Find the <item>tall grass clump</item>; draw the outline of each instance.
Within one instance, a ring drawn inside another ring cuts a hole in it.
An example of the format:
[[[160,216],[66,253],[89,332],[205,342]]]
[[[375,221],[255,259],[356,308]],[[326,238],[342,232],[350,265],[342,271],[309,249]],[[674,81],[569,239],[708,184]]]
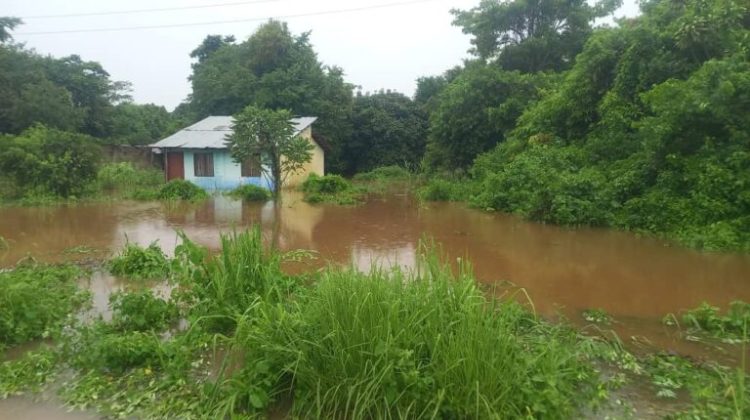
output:
[[[82,307],[89,300],[89,294],[79,289],[76,282],[83,273],[79,268],[71,265],[51,266],[30,264],[17,267],[12,270],[0,272],[0,351],[6,347],[27,342],[34,339],[53,336],[66,324],[68,317]]]
[[[319,176],[316,174],[312,174],[302,183],[301,188],[304,194],[304,200],[310,203],[316,203],[327,202],[345,205],[351,205],[361,202],[362,196],[362,191],[354,186],[351,182],[338,175],[333,175]]]
[[[154,279],[168,277],[170,270],[170,261],[156,242],[152,242],[148,247],[143,247],[127,242],[122,252],[108,261],[108,266],[110,273],[114,275],[138,279]]]
[[[428,201],[460,201],[464,200],[468,197],[469,191],[467,187],[468,181],[449,180],[440,178],[432,178],[423,186],[418,191],[418,197],[423,200]]]
[[[161,188],[157,194],[157,198],[163,200],[173,200],[198,201],[208,198],[208,193],[198,186],[189,181],[178,179],[170,181]]]
[[[177,251],[179,260],[185,261],[182,265],[186,268],[182,275],[187,281],[191,289],[190,298],[194,303],[191,313],[194,317],[207,317],[200,321],[209,330],[215,332],[232,332],[235,326],[236,319],[258,300],[277,301],[287,294],[292,284],[291,277],[283,273],[281,269],[282,254],[264,247],[260,230],[255,228],[244,232],[221,235],[221,252],[211,257],[206,257],[206,252],[182,234],[182,243]]]
[[[230,192],[229,195],[235,198],[240,199],[247,201],[266,201],[270,199],[272,194],[268,189],[258,186],[251,184],[247,184],[238,187]]]
[[[222,415],[243,415],[265,407],[280,394],[293,393],[293,414],[314,417],[371,418],[513,418],[527,417],[569,418],[591,397],[596,374],[583,360],[579,336],[567,327],[548,324],[538,319],[520,304],[486,297],[466,270],[456,277],[432,257],[417,274],[376,269],[366,274],[350,270],[328,269],[313,287],[303,289],[289,305],[255,303],[239,321],[235,334],[230,342],[244,364],[223,382],[222,397],[217,403]]]

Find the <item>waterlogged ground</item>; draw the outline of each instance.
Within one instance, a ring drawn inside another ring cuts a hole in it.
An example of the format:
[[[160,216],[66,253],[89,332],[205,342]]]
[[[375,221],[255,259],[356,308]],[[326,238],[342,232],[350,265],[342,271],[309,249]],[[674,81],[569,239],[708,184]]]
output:
[[[420,238],[433,238],[451,259],[470,259],[478,278],[489,285],[511,282],[525,289],[536,311],[552,318],[560,314],[583,326],[582,310],[601,307],[616,319],[612,327],[631,348],[660,348],[701,359],[708,358],[732,364],[738,360],[739,348],[686,340],[674,328],[662,326],[661,319],[666,314],[693,308],[704,301],[723,307],[735,299],[750,301],[750,256],[727,254],[708,254],[672,246],[663,241],[610,230],[590,229],[570,229],[525,222],[507,215],[483,213],[454,203],[419,205],[409,195],[392,194],[360,206],[308,205],[297,194],[288,194],[281,209],[275,209],[272,203],[250,204],[218,196],[200,204],[178,204],[118,202],[44,208],[0,207],[0,235],[8,242],[8,249],[0,251],[0,267],[9,267],[28,255],[42,261],[84,260],[99,261],[118,251],[127,240],[144,245],[157,241],[169,254],[178,242],[176,231],[181,230],[196,242],[218,249],[220,233],[261,223],[265,236],[286,250],[305,249],[317,251],[317,260],[286,267],[293,271],[315,269],[328,263],[351,264],[366,271],[373,263],[414,267]],[[54,418],[91,418],[89,413],[65,413],[56,408],[54,400],[35,404],[24,398],[13,398],[0,402],[0,418]],[[94,310],[106,314],[109,293],[123,288],[123,282],[98,270],[87,284],[94,294]]]

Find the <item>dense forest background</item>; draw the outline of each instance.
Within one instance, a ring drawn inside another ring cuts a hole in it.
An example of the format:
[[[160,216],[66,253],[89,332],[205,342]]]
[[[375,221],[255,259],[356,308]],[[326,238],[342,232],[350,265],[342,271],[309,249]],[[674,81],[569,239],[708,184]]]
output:
[[[750,7],[745,0],[648,0],[641,3],[642,15],[607,25],[596,24],[619,6],[617,0],[603,0],[592,5],[583,0],[484,0],[472,10],[454,10],[454,23],[472,38],[472,58],[443,73],[420,78],[413,98],[388,90],[364,93],[346,79],[343,69],[320,62],[309,40],[309,33],[292,34],[283,22],[269,21],[243,42],[226,35],[209,35],[193,50],[192,94],[172,113],[159,106],[136,104],[129,99],[127,82],[113,81],[99,63],[83,61],[79,56],[56,58],[41,55],[12,40],[12,29],[23,23],[14,18],[0,18],[0,133],[0,173],[12,182],[65,196],[85,193],[77,177],[92,177],[97,144],[146,145],[206,116],[235,114],[249,105],[320,117],[315,133],[330,145],[326,161],[328,171],[348,175],[394,164],[428,176],[424,198],[466,201],[482,209],[512,212],[533,220],[569,225],[609,226],[664,235],[696,248],[750,250]]]

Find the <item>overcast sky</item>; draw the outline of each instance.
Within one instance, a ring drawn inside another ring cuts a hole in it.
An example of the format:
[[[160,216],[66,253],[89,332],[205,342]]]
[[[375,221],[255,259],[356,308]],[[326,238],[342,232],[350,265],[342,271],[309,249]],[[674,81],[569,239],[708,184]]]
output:
[[[163,105],[171,110],[189,94],[191,88],[187,79],[191,71],[189,54],[207,34],[233,35],[239,40],[245,40],[266,18],[310,14],[316,15],[285,18],[294,34],[310,30],[313,47],[323,63],[343,67],[347,81],[362,87],[363,91],[394,89],[410,95],[414,93],[416,79],[420,76],[438,74],[458,64],[468,56],[469,38],[451,24],[450,8],[467,9],[479,4],[478,0],[247,0],[70,0],[4,0],[0,15],[23,17],[25,24],[15,29],[14,38],[41,53],[58,57],[78,53],[84,60],[99,61],[115,80],[130,81],[133,86],[132,94],[136,102]],[[222,21],[245,20],[240,22],[123,31],[26,35],[33,32],[172,25]],[[37,16],[107,12],[214,5],[224,6],[167,11],[58,18],[41,18]],[[624,0],[624,5],[615,16],[634,16],[637,12],[636,0]],[[409,3],[402,5],[342,13],[342,9]]]

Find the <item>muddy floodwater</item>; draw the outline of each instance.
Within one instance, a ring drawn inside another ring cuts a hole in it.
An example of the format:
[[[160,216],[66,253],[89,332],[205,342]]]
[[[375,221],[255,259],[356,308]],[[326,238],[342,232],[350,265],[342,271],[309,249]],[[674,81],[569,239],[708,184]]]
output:
[[[306,204],[297,194],[288,194],[280,210],[275,210],[272,203],[254,204],[218,197],[196,204],[175,204],[131,202],[98,203],[59,207],[33,208],[14,207],[0,208],[0,234],[8,243],[8,249],[0,251],[0,267],[11,266],[24,257],[31,256],[41,261],[100,259],[118,251],[126,241],[147,245],[156,240],[169,254],[178,242],[177,231],[182,230],[193,240],[214,249],[219,248],[219,234],[260,223],[269,241],[273,235],[282,249],[308,249],[317,251],[318,259],[294,270],[319,267],[327,263],[350,264],[366,271],[372,263],[414,267],[419,240],[424,237],[434,239],[451,259],[462,258],[470,260],[478,278],[487,284],[511,282],[527,291],[537,312],[547,315],[562,314],[574,321],[580,320],[580,311],[590,308],[603,308],[617,320],[616,329],[626,337],[640,337],[666,349],[683,346],[690,353],[690,344],[674,337],[660,322],[663,315],[694,307],[704,301],[721,307],[736,299],[750,301],[750,255],[704,253],[671,245],[658,239],[638,237],[630,233],[604,229],[572,229],[526,222],[509,215],[487,213],[467,208],[461,204],[439,203],[420,205],[407,195],[392,194],[356,207]],[[109,280],[103,279],[104,286],[94,281],[92,287],[110,291]]]
[[[394,194],[370,200],[367,204],[355,207],[306,204],[297,194],[286,195],[282,208],[276,211],[272,203],[252,204],[219,197],[197,204],[175,204],[131,202],[98,203],[46,208],[0,208],[0,235],[8,241],[9,249],[0,251],[0,267],[11,266],[24,257],[31,256],[41,261],[58,261],[74,259],[101,259],[117,251],[127,240],[145,245],[155,240],[169,253],[178,242],[176,231],[181,230],[194,240],[215,249],[219,247],[219,233],[261,224],[268,239],[274,236],[281,249],[307,249],[317,251],[318,259],[294,270],[319,267],[327,263],[350,264],[365,271],[373,263],[414,267],[420,237],[433,238],[451,259],[462,258],[470,260],[479,279],[488,284],[514,284],[526,290],[537,312],[547,316],[561,315],[581,324],[580,311],[589,308],[603,308],[617,320],[614,328],[624,340],[701,357],[725,358],[727,351],[705,344],[686,341],[660,322],[664,315],[695,307],[703,301],[722,306],[736,299],[750,301],[750,255],[704,253],[678,247],[657,239],[638,237],[630,233],[603,229],[571,229],[526,222],[509,215],[487,213],[448,203],[420,205],[406,194]],[[92,283],[92,289],[111,290],[112,281],[105,277]],[[99,305],[106,306],[106,297],[100,297]]]
[[[686,340],[675,328],[661,325],[663,315],[694,307],[704,301],[723,307],[735,299],[750,301],[750,255],[703,253],[671,245],[661,240],[605,229],[571,229],[526,222],[509,215],[487,213],[448,203],[420,205],[407,194],[391,194],[356,207],[306,204],[299,195],[288,193],[280,210],[271,203],[250,204],[219,196],[198,204],[176,204],[132,202],[110,202],[44,208],[0,207],[0,235],[7,241],[8,249],[0,249],[0,268],[8,267],[29,256],[48,263],[68,260],[101,261],[116,252],[128,241],[146,245],[156,240],[167,253],[172,253],[178,241],[177,231],[183,231],[194,241],[218,250],[220,233],[260,224],[267,240],[276,242],[283,250],[304,249],[316,251],[317,259],[285,268],[295,271],[316,269],[330,263],[368,270],[372,264],[414,267],[421,238],[435,239],[452,262],[459,258],[470,260],[479,280],[489,285],[501,285],[503,290],[525,289],[536,312],[551,318],[561,315],[582,326],[581,310],[603,308],[617,320],[611,327],[630,348],[661,349],[736,365],[740,348]],[[37,398],[14,397],[0,402],[0,419],[87,419],[96,417],[95,413],[65,411],[51,391]],[[108,294],[127,286],[126,282],[97,269],[84,284],[94,295],[94,311],[108,318]],[[640,413],[658,415],[658,404]],[[154,286],[162,293],[170,292],[163,284]],[[24,350],[18,348],[4,356],[9,357]]]

